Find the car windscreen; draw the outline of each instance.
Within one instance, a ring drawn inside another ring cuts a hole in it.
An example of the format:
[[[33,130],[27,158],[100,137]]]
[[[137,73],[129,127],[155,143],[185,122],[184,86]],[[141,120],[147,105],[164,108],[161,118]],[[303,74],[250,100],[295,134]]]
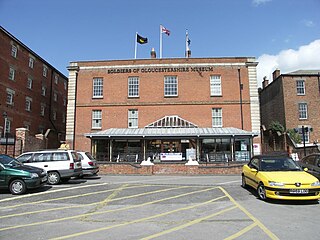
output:
[[[22,163],[16,159],[9,156],[3,155],[1,155],[0,158],[0,162],[6,167],[13,167],[22,165]]]
[[[266,159],[262,159],[260,169],[261,167],[261,171],[302,171],[301,167],[292,159],[290,158],[268,158]]]

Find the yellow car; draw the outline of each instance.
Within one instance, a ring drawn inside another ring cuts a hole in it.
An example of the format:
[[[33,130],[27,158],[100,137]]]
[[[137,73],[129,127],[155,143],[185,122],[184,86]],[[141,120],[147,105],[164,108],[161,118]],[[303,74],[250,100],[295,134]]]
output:
[[[316,200],[320,199],[320,183],[318,179],[305,171],[291,158],[285,155],[278,155],[274,156],[270,155],[258,155],[260,156],[255,156],[250,160],[248,164],[244,165],[242,171],[242,187],[250,186],[257,190],[258,197],[262,200],[271,199],[294,200]]]

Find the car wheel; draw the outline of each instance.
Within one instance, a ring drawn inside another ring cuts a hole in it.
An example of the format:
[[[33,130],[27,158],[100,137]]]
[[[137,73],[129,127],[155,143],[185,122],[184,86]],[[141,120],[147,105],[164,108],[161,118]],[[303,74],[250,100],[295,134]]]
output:
[[[48,184],[53,185],[58,184],[60,181],[60,176],[58,172],[49,172],[48,175]]]
[[[26,191],[26,185],[24,181],[19,179],[15,179],[17,180],[13,180],[10,184],[9,188],[11,193],[15,195],[19,195],[25,193]]]
[[[258,196],[260,199],[265,201],[267,199],[266,195],[266,191],[264,185],[261,183],[260,183],[257,189]]]
[[[246,182],[245,177],[246,176],[242,175],[242,181],[241,186],[244,188],[248,187],[247,186]]]

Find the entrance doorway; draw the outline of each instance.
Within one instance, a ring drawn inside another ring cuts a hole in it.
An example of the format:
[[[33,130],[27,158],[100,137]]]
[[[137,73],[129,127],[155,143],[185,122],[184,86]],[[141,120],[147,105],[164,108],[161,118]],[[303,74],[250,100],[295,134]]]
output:
[[[161,149],[163,153],[174,153],[181,152],[180,143],[180,141],[176,140],[175,141],[171,140],[163,140],[162,143],[162,149]]]

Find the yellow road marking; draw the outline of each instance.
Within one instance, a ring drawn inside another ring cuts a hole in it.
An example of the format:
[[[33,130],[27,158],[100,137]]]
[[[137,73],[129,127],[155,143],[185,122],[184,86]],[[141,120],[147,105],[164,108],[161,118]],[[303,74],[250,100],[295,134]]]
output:
[[[228,240],[237,239],[235,238],[239,237],[245,233],[249,231],[256,226],[257,226],[257,223],[255,222],[250,225],[246,227],[240,231],[224,239],[224,240]]]
[[[188,227],[193,225],[196,224],[200,223],[200,222],[211,218],[218,215],[222,214],[226,212],[234,209],[238,207],[237,206],[233,206],[215,213],[207,216],[190,221],[186,223],[170,229],[163,231],[153,235],[151,235],[147,237],[140,239],[143,240],[147,240],[155,238],[172,232]]]
[[[211,203],[226,197],[227,196],[223,196],[204,202],[185,207],[162,213],[147,217],[138,219],[131,221],[114,225],[106,227],[91,230],[77,233],[60,237],[50,239],[53,240],[59,240],[76,237],[88,234],[102,231],[114,228],[128,225],[132,224],[146,221],[152,219],[165,216],[171,214],[181,211],[187,210],[201,206]],[[236,208],[236,206],[233,206],[229,208],[224,210],[224,211],[228,211]]]
[[[57,207],[49,209],[46,209],[34,211],[29,212],[19,213],[8,215],[0,216],[0,219],[25,215],[28,215],[40,213],[52,211],[75,208],[81,208],[100,204],[100,202],[94,202],[94,203],[79,205],[74,205],[62,207]],[[177,187],[165,189],[162,189],[154,191],[127,196],[113,199],[112,201],[116,201],[121,200],[128,199],[151,194],[169,191],[182,188],[188,188],[188,186],[181,186]],[[139,187],[143,187],[144,185],[140,186],[135,186],[124,188],[127,189]],[[109,190],[105,190],[98,193],[105,192],[110,192],[115,190],[113,189]],[[60,199],[58,200],[66,199],[70,198],[70,196],[66,197],[58,198]],[[86,196],[89,194],[81,194],[83,195],[79,195],[76,197],[82,196]],[[35,202],[34,202],[32,203],[27,203],[30,204],[35,204]],[[44,202],[46,202],[46,200],[43,201]],[[42,201],[39,201],[38,203]],[[25,204],[20,204],[23,205]]]
[[[100,212],[82,214],[74,216],[57,219],[50,220],[46,221],[32,223],[26,224],[18,225],[2,228],[1,227],[0,231],[3,231],[13,229],[26,227],[39,225],[56,222],[68,220],[77,218],[85,216],[89,216],[107,213],[125,210],[132,209],[157,203],[164,201],[173,199],[193,194],[212,190],[218,188],[216,187],[211,187],[213,188],[202,189],[204,190],[199,190],[182,194],[170,197],[157,200],[140,204],[117,209],[108,210]],[[115,201],[116,199],[112,200]]]
[[[69,191],[71,189],[78,189],[91,187],[104,185],[108,185],[110,183],[102,183],[98,184],[92,184],[88,185],[80,186],[69,188],[53,190],[44,192],[29,194],[13,197],[0,200],[0,204],[2,202],[11,201],[19,199],[32,197],[42,195],[54,193],[59,192],[65,191]],[[6,207],[1,207],[0,209],[4,209]]]
[[[232,202],[241,210],[261,228],[271,239],[275,240],[279,240],[279,238],[274,234],[266,227],[256,218],[249,212],[237,202],[231,197],[231,196],[224,188],[220,187],[219,187]]]

